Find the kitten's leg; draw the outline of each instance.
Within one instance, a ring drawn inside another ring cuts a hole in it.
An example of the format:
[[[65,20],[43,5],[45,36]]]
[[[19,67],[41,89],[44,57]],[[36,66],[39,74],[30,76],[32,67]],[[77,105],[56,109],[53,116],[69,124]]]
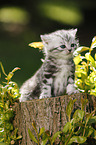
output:
[[[71,77],[70,77],[68,81],[68,84],[66,89],[66,93],[69,95],[77,93],[79,93],[79,91],[75,88],[74,81]]]
[[[43,84],[41,91],[42,89],[41,95],[40,93],[40,98],[39,99],[51,97],[51,91],[53,79],[52,78],[46,79],[44,84],[44,81]]]

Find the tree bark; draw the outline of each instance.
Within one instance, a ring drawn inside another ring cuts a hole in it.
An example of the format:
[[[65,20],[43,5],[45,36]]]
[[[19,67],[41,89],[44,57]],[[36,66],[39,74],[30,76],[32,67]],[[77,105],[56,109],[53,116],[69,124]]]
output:
[[[72,110],[75,110],[81,107],[81,98],[88,98],[88,103],[85,109],[86,112],[86,110],[89,112],[93,110],[96,106],[96,99],[94,96],[90,96],[82,93],[79,94],[76,94],[68,96],[69,95],[59,96],[61,97],[48,98],[40,99],[29,101],[19,103],[15,104],[15,105],[14,109],[16,114],[15,115],[13,123],[15,128],[18,128],[18,134],[23,136],[21,137],[23,137],[21,141],[19,141],[18,145],[35,145],[35,143],[31,141],[31,140],[28,133],[28,128],[31,130],[34,135],[35,135],[34,129],[32,127],[32,122],[35,121],[37,126],[38,132],[40,128],[43,127],[46,129],[44,130],[49,130],[51,134],[53,134],[58,131],[62,130],[64,126],[68,120],[67,119],[66,111],[66,107],[71,97],[73,99],[77,99],[77,100],[74,105],[74,109]]]

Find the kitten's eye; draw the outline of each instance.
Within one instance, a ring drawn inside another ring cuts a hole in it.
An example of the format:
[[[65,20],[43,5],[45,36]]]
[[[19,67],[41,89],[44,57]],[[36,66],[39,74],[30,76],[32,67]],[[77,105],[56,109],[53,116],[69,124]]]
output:
[[[66,46],[64,45],[59,46],[62,48],[66,48]]]
[[[76,48],[76,44],[72,43],[71,46],[72,47]]]

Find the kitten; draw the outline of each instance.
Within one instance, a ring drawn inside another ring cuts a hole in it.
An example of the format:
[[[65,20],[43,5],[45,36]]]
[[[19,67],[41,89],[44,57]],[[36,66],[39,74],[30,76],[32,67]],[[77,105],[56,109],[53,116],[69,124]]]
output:
[[[41,35],[41,37],[44,47],[43,52],[44,50],[45,57],[44,61],[42,65],[39,70],[35,73],[35,75],[28,80],[21,86],[20,91],[21,95],[20,99],[21,103],[23,101],[34,99],[40,99],[50,97],[60,96],[60,95],[76,93],[77,91],[74,86],[74,71],[73,54],[74,50],[78,47],[78,42],[76,39],[76,35],[77,29],[72,29],[68,30],[59,30],[55,32],[49,34]]]

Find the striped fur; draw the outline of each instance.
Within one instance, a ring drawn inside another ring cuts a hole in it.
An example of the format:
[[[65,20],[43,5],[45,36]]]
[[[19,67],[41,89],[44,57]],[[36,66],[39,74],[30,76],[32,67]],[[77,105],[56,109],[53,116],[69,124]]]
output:
[[[59,30],[55,32],[49,34],[41,35],[41,38],[44,45],[44,49],[43,50],[45,57],[44,61],[41,67],[35,74],[35,75],[28,80],[21,86],[20,91],[21,94],[20,101],[24,101],[34,99],[40,99],[50,97],[60,96],[60,95],[76,93],[76,91],[74,87],[74,72],[73,53],[76,48],[77,48],[78,44],[77,40],[76,39],[76,35],[77,29],[72,29],[70,30]]]

